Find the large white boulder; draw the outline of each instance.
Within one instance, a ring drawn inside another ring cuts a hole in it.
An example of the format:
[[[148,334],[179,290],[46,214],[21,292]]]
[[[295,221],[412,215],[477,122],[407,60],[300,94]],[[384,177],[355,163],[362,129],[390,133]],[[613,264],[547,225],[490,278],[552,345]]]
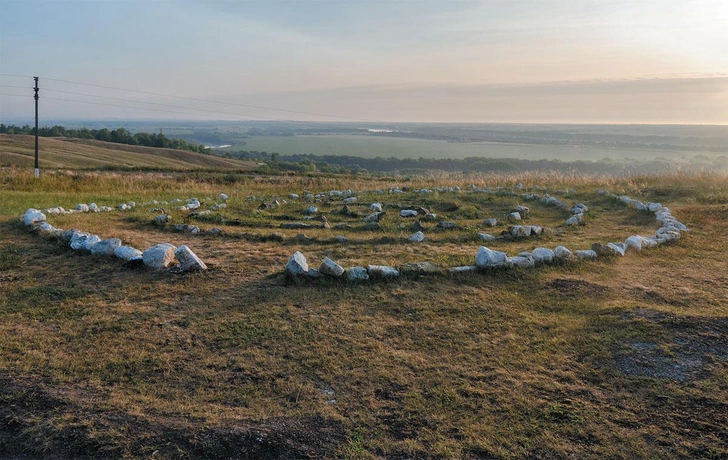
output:
[[[366,268],[359,266],[354,266],[356,267],[351,267],[346,270],[345,274],[347,281],[353,282],[360,281],[369,280],[369,275]]]
[[[168,267],[174,263],[174,256],[175,246],[168,243],[159,243],[145,250],[142,254],[142,258],[144,265],[152,269],[157,270]]]
[[[416,210],[408,209],[404,209],[406,210],[401,210],[400,214],[402,218],[411,217],[415,217],[419,214],[418,213]]]
[[[296,251],[289,259],[285,266],[285,270],[287,274],[294,276],[299,276],[308,274],[309,267],[307,261],[305,257],[300,251]]]
[[[46,216],[39,210],[33,208],[29,208],[23,215],[24,224],[27,226],[46,221]]]
[[[500,267],[506,265],[507,258],[507,254],[505,252],[497,251],[492,250],[481,245],[476,254],[475,259],[476,266],[483,268],[490,267]]]
[[[382,204],[378,202],[374,203],[373,202],[370,206],[370,211],[373,213],[383,212]]]
[[[531,252],[531,256],[536,264],[548,264],[552,262],[554,258],[554,251],[548,248],[538,247]]]
[[[121,246],[121,240],[117,238],[112,238],[108,239],[105,239],[98,242],[90,248],[91,253],[93,254],[110,256],[114,254],[115,249]]]
[[[206,265],[190,248],[185,245],[181,245],[173,252],[178,262],[177,267],[182,271],[198,271],[207,269]]]
[[[119,246],[114,249],[114,256],[124,261],[129,262],[143,260],[143,253],[139,250],[135,248],[128,246]]]
[[[574,255],[577,259],[582,260],[593,260],[597,259],[597,253],[593,250],[589,249],[591,250],[576,250],[574,251]]]
[[[322,262],[319,268],[319,272],[322,274],[339,278],[343,276],[345,271],[340,265],[328,257],[325,257]]]
[[[411,242],[421,242],[425,240],[425,234],[421,231],[417,231],[419,232],[416,232],[407,239]]]
[[[80,203],[76,205],[75,210],[79,212],[89,212],[89,206],[86,204]]]
[[[374,276],[384,278],[393,278],[399,276],[399,271],[393,267],[389,266],[381,265],[367,265],[367,271],[370,276]]]
[[[634,235],[627,238],[624,243],[626,249],[632,249],[638,252],[642,251],[642,244],[643,240],[641,236],[638,236]]]
[[[522,256],[515,256],[513,257],[508,257],[506,263],[507,265],[511,267],[530,268],[534,267],[535,263],[534,259],[532,257]]]
[[[557,260],[567,260],[573,257],[572,251],[571,251],[567,248],[561,245],[558,245],[554,250],[554,259]]]

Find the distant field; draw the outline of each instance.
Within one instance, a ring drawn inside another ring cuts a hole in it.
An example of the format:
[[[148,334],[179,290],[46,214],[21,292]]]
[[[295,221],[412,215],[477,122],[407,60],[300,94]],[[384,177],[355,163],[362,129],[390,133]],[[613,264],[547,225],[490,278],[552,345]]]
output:
[[[284,154],[344,155],[372,158],[376,157],[419,158],[464,158],[468,157],[511,158],[531,160],[546,159],[567,161],[612,159],[617,160],[627,159],[648,160],[660,157],[671,160],[688,160],[697,155],[713,157],[718,155],[711,153],[692,151],[653,150],[643,149],[619,149],[557,145],[515,144],[487,142],[458,143],[434,140],[407,138],[392,138],[362,135],[342,135],[255,136],[239,140],[232,147],[221,150],[235,152],[241,150],[274,152]]]
[[[241,161],[179,150],[117,144],[92,140],[68,140],[57,138],[39,138],[39,156],[41,169],[89,169],[109,167],[116,168],[153,168],[177,170],[196,169],[234,169],[253,170],[256,166],[251,162]],[[0,135],[0,167],[25,167],[32,168],[34,163],[34,137],[25,135]]]

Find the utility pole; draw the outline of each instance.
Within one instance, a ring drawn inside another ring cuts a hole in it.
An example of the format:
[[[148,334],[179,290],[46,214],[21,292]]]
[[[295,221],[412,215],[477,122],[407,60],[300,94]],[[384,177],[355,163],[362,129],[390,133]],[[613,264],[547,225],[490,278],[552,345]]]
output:
[[[38,84],[39,77],[33,77],[35,81],[35,88],[34,86],[35,93],[34,97],[35,101],[35,153],[34,174],[35,178],[39,178],[39,170],[38,147],[39,128],[38,125],[38,102],[39,98],[38,91],[39,91]]]

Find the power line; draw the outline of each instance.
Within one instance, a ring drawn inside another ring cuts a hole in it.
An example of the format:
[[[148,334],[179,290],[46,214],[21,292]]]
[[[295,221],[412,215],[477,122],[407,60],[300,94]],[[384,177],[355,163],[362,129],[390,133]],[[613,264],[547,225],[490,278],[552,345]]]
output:
[[[211,118],[216,118],[211,115],[187,112],[172,111],[166,110],[148,108],[128,106],[113,104],[102,103],[86,101],[82,101],[70,99],[57,98],[51,97],[44,97],[43,100],[54,100],[68,102],[87,104],[103,106],[117,107],[135,110],[142,110],[160,112],[178,114],[182,114],[198,116],[203,116]],[[233,118],[227,118],[230,120],[237,120],[239,119]]]
[[[44,88],[44,91],[49,92],[53,92],[76,95],[80,96],[93,97],[103,99],[121,101],[149,105],[174,108],[178,108],[210,113],[230,115],[252,118],[256,118],[256,117],[274,120],[278,120],[277,118],[258,115],[253,115],[229,112],[217,111],[203,109],[167,104],[149,102],[110,97],[106,96],[101,96],[90,94],[80,93]]]
[[[360,118],[334,115],[320,113],[277,108],[253,105],[211,100],[151,92],[114,87],[73,81],[43,77],[44,80],[54,81],[71,84],[123,91],[156,96],[181,99],[210,103],[251,108],[309,115],[320,116],[331,118],[347,119],[352,121],[371,122],[375,121]]]

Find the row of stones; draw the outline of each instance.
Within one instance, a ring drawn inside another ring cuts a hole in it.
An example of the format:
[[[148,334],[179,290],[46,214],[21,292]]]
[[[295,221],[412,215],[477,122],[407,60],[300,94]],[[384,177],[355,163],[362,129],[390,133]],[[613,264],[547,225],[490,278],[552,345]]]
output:
[[[82,251],[97,255],[113,256],[131,264],[142,264],[154,270],[158,270],[172,266],[177,260],[176,269],[181,272],[207,269],[206,264],[188,247],[184,245],[177,247],[169,243],[162,243],[154,245],[142,252],[130,246],[122,245],[121,240],[117,238],[102,239],[96,235],[74,229],[64,230],[53,226],[47,222],[45,214],[39,210],[30,207],[23,215],[23,221],[26,227],[42,235],[58,238],[68,244],[72,250]],[[79,212],[94,212],[88,210]]]
[[[452,267],[447,270],[451,273],[471,272],[480,269],[505,268],[512,267],[530,268],[559,261],[580,260],[592,260],[602,257],[624,256],[629,248],[638,252],[645,248],[653,247],[679,239],[682,232],[689,231],[686,226],[673,217],[669,209],[658,203],[644,203],[626,196],[618,196],[605,191],[601,191],[597,193],[610,196],[639,211],[652,211],[660,227],[654,235],[649,237],[638,235],[629,236],[624,242],[610,242],[605,245],[598,243],[593,244],[591,249],[572,251],[563,246],[558,246],[554,249],[539,247],[530,252],[523,252],[510,258],[507,253],[482,246],[476,252],[474,265]],[[437,273],[441,271],[440,267],[428,262],[404,264],[398,268],[382,265],[357,266],[345,269],[330,258],[325,257],[318,269],[311,268],[303,254],[297,250],[286,263],[285,272],[289,276],[314,278],[325,276],[336,278],[344,278],[350,281],[366,280],[371,277],[394,278],[400,276],[400,271],[418,274]],[[411,241],[420,241],[424,239],[424,235],[414,234]],[[584,205],[581,214],[588,209]]]

